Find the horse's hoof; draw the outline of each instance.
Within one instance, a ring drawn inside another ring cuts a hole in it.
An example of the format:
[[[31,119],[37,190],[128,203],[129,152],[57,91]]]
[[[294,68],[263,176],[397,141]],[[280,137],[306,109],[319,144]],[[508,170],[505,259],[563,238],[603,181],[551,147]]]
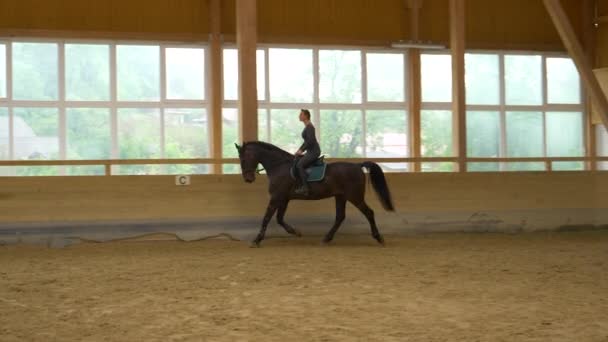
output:
[[[293,229],[293,235],[295,235],[297,237],[302,237],[302,235],[300,231],[295,229]]]
[[[252,242],[251,242],[249,247],[252,248],[260,248],[260,242],[254,241]]]
[[[329,246],[331,245],[333,240],[327,240],[325,239],[321,241],[321,246],[325,246],[323,247]]]
[[[379,236],[375,238],[379,244],[383,247],[386,247],[386,245],[383,237],[381,236]]]

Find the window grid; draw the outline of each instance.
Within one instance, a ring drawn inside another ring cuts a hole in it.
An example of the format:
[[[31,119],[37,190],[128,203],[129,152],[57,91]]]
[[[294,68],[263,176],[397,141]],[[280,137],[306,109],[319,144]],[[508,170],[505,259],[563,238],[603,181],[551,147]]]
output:
[[[117,112],[119,108],[160,108],[161,157],[165,156],[164,132],[165,110],[171,108],[201,108],[207,110],[207,96],[202,100],[168,100],[166,93],[166,49],[174,47],[185,48],[191,47],[207,49],[202,45],[180,45],[160,43],[154,44],[147,43],[64,40],[28,40],[20,39],[0,41],[5,46],[6,62],[6,98],[0,98],[0,106],[7,108],[9,124],[9,158],[14,159],[14,108],[20,107],[35,108],[51,107],[58,109],[60,158],[65,160],[67,152],[66,110],[70,108],[109,108],[111,125],[111,158],[118,158],[119,152]],[[291,102],[271,102],[270,97],[270,78],[269,51],[273,48],[287,48],[283,46],[267,46],[258,48],[264,51],[265,100],[259,100],[259,108],[265,112],[267,135],[272,142],[270,109],[310,108],[313,114],[320,138],[322,132],[321,119],[321,110],[359,110],[362,116],[362,155],[367,153],[366,124],[367,110],[402,110],[409,117],[407,105],[407,53],[393,50],[380,50],[361,48],[294,46],[288,48],[312,49],[313,63],[313,99],[311,103]],[[542,53],[479,51],[472,51],[468,53],[483,53],[499,55],[499,79],[500,103],[496,105],[466,105],[466,111],[498,111],[500,119],[500,139],[499,158],[508,156],[506,124],[506,113],[512,111],[537,111],[542,113],[543,155],[538,157],[547,157],[547,121],[546,117],[548,112],[584,112],[583,95],[579,104],[548,104],[547,68],[547,59],[553,57],[566,57],[562,54]],[[58,97],[57,101],[13,100],[13,95],[12,42],[47,43],[55,43],[58,47]],[[65,44],[101,44],[109,46],[110,89],[110,101],[66,101]],[[159,46],[160,60],[160,99],[156,101],[117,101],[117,72],[116,47],[124,45],[146,45]],[[320,50],[334,50],[357,51],[361,52],[361,103],[321,103],[319,96],[319,54]],[[541,63],[542,105],[506,105],[505,58],[509,55],[541,55]],[[404,61],[404,100],[392,102],[376,102],[368,101],[366,53],[378,53],[402,54]],[[442,110],[451,111],[451,102],[421,102],[421,110]],[[237,108],[237,100],[223,100],[225,108]],[[583,134],[585,129],[587,119],[583,114]],[[506,162],[500,164],[500,171],[506,170]],[[208,58],[205,58],[205,70],[208,70]],[[407,134],[408,144],[411,144],[411,135]],[[430,51],[422,54],[445,53]]]
[[[520,52],[472,51],[466,53],[475,54],[491,54],[498,55],[499,59],[499,95],[500,103],[496,105],[484,105],[466,104],[466,111],[495,111],[499,112],[500,120],[500,127],[499,158],[508,158],[506,112],[531,111],[542,112],[543,123],[542,127],[543,135],[543,155],[538,157],[548,157],[546,116],[548,112],[579,112],[584,113],[584,106],[582,93],[583,87],[578,88],[581,92],[581,102],[577,104],[557,104],[548,102],[547,63],[547,58],[567,58],[568,56],[562,54],[556,53]],[[542,104],[538,105],[510,105],[506,103],[506,84],[505,57],[510,55],[534,55],[541,56],[541,70]],[[451,102],[421,102],[421,111],[426,110],[443,110],[452,111]],[[499,162],[499,171],[506,171],[508,166],[507,162]],[[448,54],[450,52],[424,51],[420,54]],[[585,127],[587,118],[583,114],[583,133]],[[456,120],[454,113],[452,113],[452,120]]]
[[[14,160],[15,156],[14,139],[14,108],[57,108],[59,125],[58,129],[60,153],[59,159],[67,159],[67,147],[66,110],[72,108],[109,108],[110,116],[111,151],[110,159],[119,159],[118,122],[118,109],[158,108],[160,112],[159,124],[161,128],[160,137],[161,158],[165,157],[164,117],[166,109],[177,109],[181,108],[196,109],[202,109],[208,112],[208,100],[189,100],[167,99],[166,92],[166,49],[171,48],[190,48],[203,49],[206,56],[208,50],[204,44],[179,44],[160,42],[150,43],[150,42],[87,40],[22,39],[7,39],[0,41],[6,48],[6,98],[0,98],[0,107],[6,107],[8,112],[9,130],[9,160]],[[58,75],[57,86],[57,100],[13,100],[13,43],[48,43],[57,44],[58,63],[57,68]],[[66,64],[65,47],[68,44],[107,45],[109,53],[109,74],[110,99],[106,101],[66,100]],[[118,101],[117,86],[118,82],[117,53],[117,46],[159,46],[160,97],[159,101]],[[205,58],[204,65],[206,78],[209,58]],[[66,167],[59,167],[60,174],[65,174]],[[168,165],[160,165],[164,168]]]
[[[320,143],[323,144],[322,137],[324,128],[321,124],[321,112],[328,110],[350,111],[354,110],[360,111],[362,119],[361,136],[361,152],[362,156],[367,156],[367,125],[365,119],[369,110],[396,110],[403,111],[408,119],[407,90],[408,86],[406,77],[407,67],[407,52],[383,49],[376,49],[345,47],[339,47],[289,46],[260,45],[257,50],[264,50],[265,74],[262,76],[266,79],[264,93],[266,94],[265,99],[258,101],[258,107],[266,116],[266,126],[258,128],[268,130],[258,135],[268,137],[269,141],[273,141],[271,125],[272,121],[271,110],[289,109],[294,111],[292,120],[297,120],[297,109],[306,108],[311,111]],[[270,94],[271,85],[270,76],[270,51],[274,48],[286,49],[287,48],[312,50],[313,95],[312,102],[272,102]],[[321,102],[319,91],[320,87],[320,62],[319,57],[320,51],[355,51],[360,53],[361,93],[361,101],[357,103],[343,103]],[[403,56],[403,101],[385,102],[368,101],[367,78],[367,67],[366,58],[368,53],[385,53]],[[235,110],[238,106],[238,100],[228,100],[223,98],[223,108]],[[409,156],[409,146],[404,148],[404,154]],[[409,131],[404,132],[408,138],[407,144],[409,144]],[[234,46],[225,46],[226,49],[234,49]],[[406,126],[410,125],[406,119]]]

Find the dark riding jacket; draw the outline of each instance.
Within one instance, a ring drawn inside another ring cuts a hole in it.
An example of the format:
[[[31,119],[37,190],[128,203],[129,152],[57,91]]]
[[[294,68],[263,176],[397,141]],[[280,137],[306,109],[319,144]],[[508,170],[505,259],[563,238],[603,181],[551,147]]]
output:
[[[303,152],[305,151],[309,153],[319,155],[320,153],[320,147],[317,141],[315,133],[315,127],[311,124],[307,124],[301,134],[304,141],[299,149]]]

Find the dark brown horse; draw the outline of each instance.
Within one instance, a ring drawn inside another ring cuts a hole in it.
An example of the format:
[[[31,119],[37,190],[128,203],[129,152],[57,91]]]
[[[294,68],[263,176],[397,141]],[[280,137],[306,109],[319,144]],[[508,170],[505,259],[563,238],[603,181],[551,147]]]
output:
[[[334,197],[336,205],[336,216],[334,225],[324,237],[323,242],[328,243],[333,239],[336,232],[345,218],[345,210],[346,202],[349,201],[363,213],[369,222],[372,235],[380,244],[384,244],[384,240],[376,225],[373,211],[365,202],[365,175],[362,170],[362,166],[369,170],[372,185],[385,209],[389,211],[394,211],[393,205],[388,187],[382,169],[374,162],[354,163],[339,162],[327,164],[324,180],[310,183],[311,188],[308,197],[294,193],[296,183],[289,173],[295,159],[293,155],[269,143],[255,141],[244,143],[242,147],[236,144],[239,155],[243,177],[246,182],[250,183],[254,181],[258,164],[261,164],[266,171],[269,181],[270,200],[259,233],[253,242],[251,247],[258,247],[264,238],[267,226],[273,215],[277,212],[277,221],[289,234],[301,236],[300,232],[285,222],[284,217],[289,201],[293,199],[306,200],[315,200]]]

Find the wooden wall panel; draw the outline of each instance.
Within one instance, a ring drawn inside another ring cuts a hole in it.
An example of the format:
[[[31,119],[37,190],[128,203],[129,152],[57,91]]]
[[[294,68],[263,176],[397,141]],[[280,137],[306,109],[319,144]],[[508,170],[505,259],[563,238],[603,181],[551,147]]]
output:
[[[420,40],[430,40],[434,42],[441,42],[447,44],[449,41],[449,0],[423,0],[419,15],[420,13]]]
[[[597,31],[596,44],[597,42],[596,51],[596,67],[608,67],[608,19],[599,24]],[[597,0],[598,10],[598,16],[608,18],[608,0]]]
[[[190,186],[175,186],[173,176],[58,177],[0,177],[0,222],[7,224],[13,222],[38,222],[85,221],[209,219],[227,217],[246,217],[261,218],[268,200],[266,176],[260,176],[253,185],[244,183],[240,175],[229,175],[217,176],[192,176]],[[398,213],[433,212],[507,210],[581,209],[608,208],[606,202],[600,194],[608,193],[608,173],[578,172],[545,173],[541,172],[519,172],[515,173],[455,173],[451,174],[429,173],[387,174],[387,179]],[[335,211],[333,199],[318,201],[295,201],[290,204],[291,215],[314,214],[331,214]],[[372,189],[368,186],[366,199],[379,214],[383,212]],[[349,206],[349,216],[354,214],[353,208]]]
[[[236,0],[221,0],[221,14],[222,12],[221,21],[221,32],[226,35],[225,40],[235,42],[236,38]],[[258,17],[259,15],[259,4],[258,6]]]
[[[564,47],[542,2],[537,0],[488,1],[482,0],[467,0],[467,38],[469,47],[478,48],[521,48],[533,50],[560,50]],[[582,2],[578,0],[562,0],[562,3],[579,38],[582,39],[582,21],[583,11]]]
[[[81,0],[0,0],[0,35],[8,33],[20,34],[33,30],[32,36],[46,29],[61,35],[67,32],[80,32],[79,36],[103,36],[104,32],[113,38],[123,35],[125,39],[137,38],[139,33],[142,38],[159,39],[170,38],[192,40],[208,39],[209,29],[209,0],[107,0],[103,1]],[[410,38],[409,12],[404,0],[260,0],[258,4],[259,41],[267,43],[289,43],[353,45],[385,45],[394,40]],[[466,0],[467,48],[487,48],[561,50],[562,44],[540,0]],[[448,0],[424,0],[420,13],[420,39],[447,43],[449,39]],[[235,0],[222,0],[221,28],[225,41],[235,41]],[[582,3],[578,0],[561,0],[579,36],[582,31]],[[608,7],[605,0],[598,0],[601,11]]]
[[[45,30],[60,32],[64,35],[69,32],[95,32],[97,37],[102,33],[141,33],[143,37],[150,34],[159,34],[159,37],[174,35],[178,40],[180,36],[187,38],[195,37],[207,39],[208,31],[208,2],[199,0],[107,0],[103,1],[81,0],[2,0],[0,4],[0,30],[8,32],[22,32],[19,30],[32,30],[36,31]]]
[[[282,0],[265,0],[258,2],[258,13],[259,33],[262,40],[280,41],[285,40],[291,42],[295,40],[310,41],[332,42],[365,40],[389,42],[407,37],[409,32],[404,2],[400,0],[312,0],[304,1]]]
[[[603,15],[608,15],[608,0],[596,0],[597,4],[598,13],[600,16]]]

